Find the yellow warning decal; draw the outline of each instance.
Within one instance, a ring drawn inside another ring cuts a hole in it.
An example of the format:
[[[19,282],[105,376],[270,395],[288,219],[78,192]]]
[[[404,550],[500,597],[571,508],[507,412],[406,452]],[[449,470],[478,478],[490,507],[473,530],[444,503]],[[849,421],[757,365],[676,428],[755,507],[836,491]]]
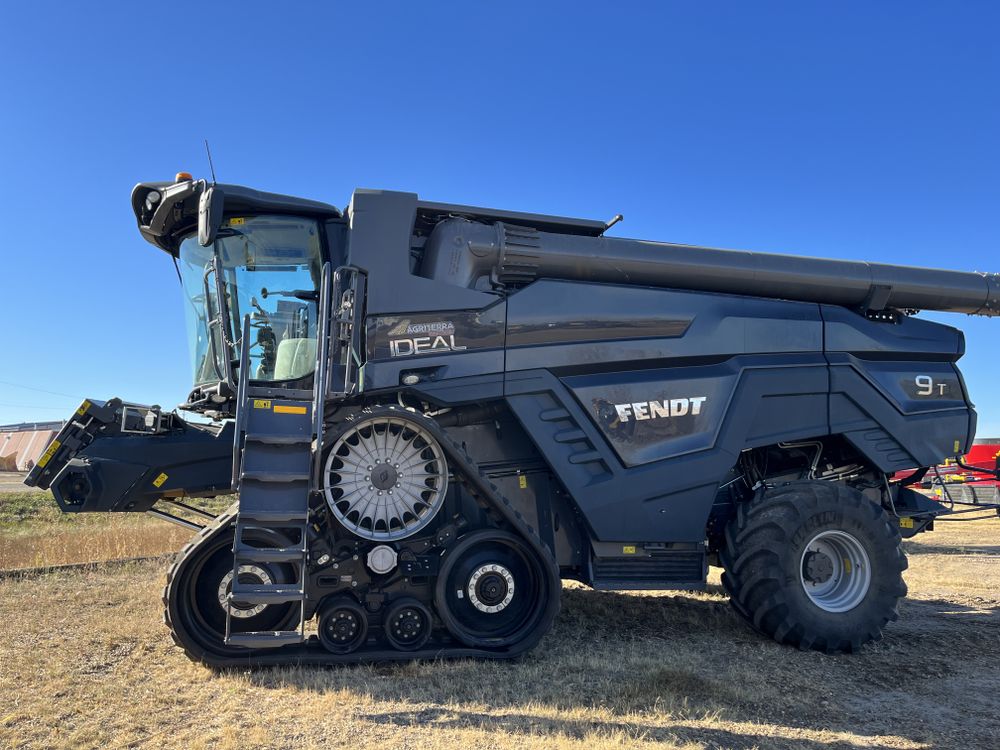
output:
[[[908,517],[901,517],[899,520],[899,525],[901,528],[910,529],[914,528],[914,522],[912,518]]]
[[[152,482],[153,486],[158,488],[162,486],[166,481],[168,479],[168,475],[165,473],[160,473]]]
[[[85,415],[91,404],[88,400],[84,400],[80,406],[76,411],[76,413],[79,417]]]
[[[954,451],[957,455],[959,453],[961,448],[961,444],[960,440],[955,440],[954,443]]]
[[[303,415],[307,413],[307,407],[303,406],[274,405],[273,410],[274,413],[287,414],[298,414]]]
[[[525,475],[520,475],[518,479],[519,483],[519,489],[526,489],[528,485],[527,483],[527,479]]]
[[[259,400],[255,399],[253,403],[253,408],[258,409],[271,409],[271,400]]]
[[[40,467],[44,468],[61,446],[60,440],[53,440],[44,453],[38,460],[37,465]]]
[[[844,569],[847,574],[850,574],[852,570],[852,565],[850,559],[846,558],[843,558]]]
[[[636,554],[636,545],[624,545],[622,549],[623,554]]]
[[[233,217],[228,220],[228,226],[237,226],[245,224],[246,219],[241,217]]]

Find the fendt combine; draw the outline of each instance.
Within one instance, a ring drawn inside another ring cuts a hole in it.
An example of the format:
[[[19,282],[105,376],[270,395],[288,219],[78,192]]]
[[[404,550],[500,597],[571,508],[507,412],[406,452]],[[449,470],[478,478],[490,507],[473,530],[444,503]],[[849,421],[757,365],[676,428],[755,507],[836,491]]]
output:
[[[536,645],[557,616],[562,578],[601,589],[696,589],[705,586],[708,564],[718,565],[735,610],[762,633],[801,648],[848,652],[879,636],[906,592],[901,538],[930,529],[939,515],[962,512],[911,490],[931,468],[970,449],[977,419],[956,363],[965,351],[960,331],[912,316],[918,310],[1000,314],[1000,276],[712,249],[607,237],[604,222],[431,203],[402,192],[357,191],[344,215],[332,205],[179,176],[176,181],[139,184],[131,201],[142,237],[174,258],[184,290],[195,385],[182,409],[210,418],[187,422],[178,413],[114,400],[84,402],[33,469],[26,483],[50,488],[65,512],[148,512],[201,530],[170,569],[163,602],[175,641],[193,658],[212,665],[347,662],[458,656],[513,657]],[[193,524],[189,499],[233,492],[239,499],[227,512]]]

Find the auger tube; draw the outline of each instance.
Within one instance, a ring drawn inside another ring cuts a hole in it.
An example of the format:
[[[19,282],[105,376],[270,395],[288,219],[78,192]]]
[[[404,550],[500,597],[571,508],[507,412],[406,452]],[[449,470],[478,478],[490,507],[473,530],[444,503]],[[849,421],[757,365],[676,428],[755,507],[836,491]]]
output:
[[[874,310],[909,309],[955,312],[991,316],[1000,314],[1000,274],[928,269],[905,266],[720,249],[599,236],[593,237],[536,231],[500,222],[489,226],[460,218],[441,222],[429,237],[420,274],[426,277],[472,288],[483,275],[500,282],[524,284],[540,278],[653,286],[822,303]]]

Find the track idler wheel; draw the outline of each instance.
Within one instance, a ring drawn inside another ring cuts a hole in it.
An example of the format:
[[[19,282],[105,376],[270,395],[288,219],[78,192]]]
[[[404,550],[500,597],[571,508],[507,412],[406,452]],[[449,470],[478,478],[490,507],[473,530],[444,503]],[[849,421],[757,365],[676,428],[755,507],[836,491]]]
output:
[[[345,654],[353,652],[367,641],[368,623],[366,611],[357,603],[348,597],[337,597],[324,606],[318,620],[318,636],[323,646],[333,654]]]
[[[227,607],[232,606],[230,626],[233,633],[286,630],[298,621],[298,609],[294,603],[262,605],[227,601],[233,575],[233,526],[228,526],[188,546],[170,570],[164,597],[166,621],[173,632],[175,641],[184,648],[192,658],[211,663],[217,663],[231,657],[245,657],[247,650],[241,647],[228,646],[224,643]],[[240,581],[249,584],[281,584],[295,581],[295,571],[287,564],[254,563],[240,566],[237,572]],[[286,546],[291,543],[280,535],[260,529],[250,529],[244,536],[245,541],[255,546]]]
[[[433,625],[433,619],[430,611],[426,606],[415,599],[407,597],[395,602],[389,607],[384,616],[384,633],[389,644],[400,651],[414,651],[420,649],[429,639]]]
[[[546,614],[548,599],[559,594],[549,590],[548,579],[536,553],[516,535],[498,530],[485,530],[472,533],[463,538],[446,554],[437,582],[435,602],[439,616],[453,636],[466,645],[479,647],[502,648],[512,646],[531,636],[548,618]]]

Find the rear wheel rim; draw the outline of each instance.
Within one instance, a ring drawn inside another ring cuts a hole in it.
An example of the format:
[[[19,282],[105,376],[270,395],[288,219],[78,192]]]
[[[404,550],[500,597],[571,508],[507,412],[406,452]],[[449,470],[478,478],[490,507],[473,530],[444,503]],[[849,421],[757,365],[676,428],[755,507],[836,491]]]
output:
[[[801,585],[810,601],[825,612],[840,613],[849,611],[860,605],[867,595],[871,584],[871,572],[869,556],[861,542],[851,534],[840,530],[827,530],[815,535],[805,547],[800,559],[799,572]]]

